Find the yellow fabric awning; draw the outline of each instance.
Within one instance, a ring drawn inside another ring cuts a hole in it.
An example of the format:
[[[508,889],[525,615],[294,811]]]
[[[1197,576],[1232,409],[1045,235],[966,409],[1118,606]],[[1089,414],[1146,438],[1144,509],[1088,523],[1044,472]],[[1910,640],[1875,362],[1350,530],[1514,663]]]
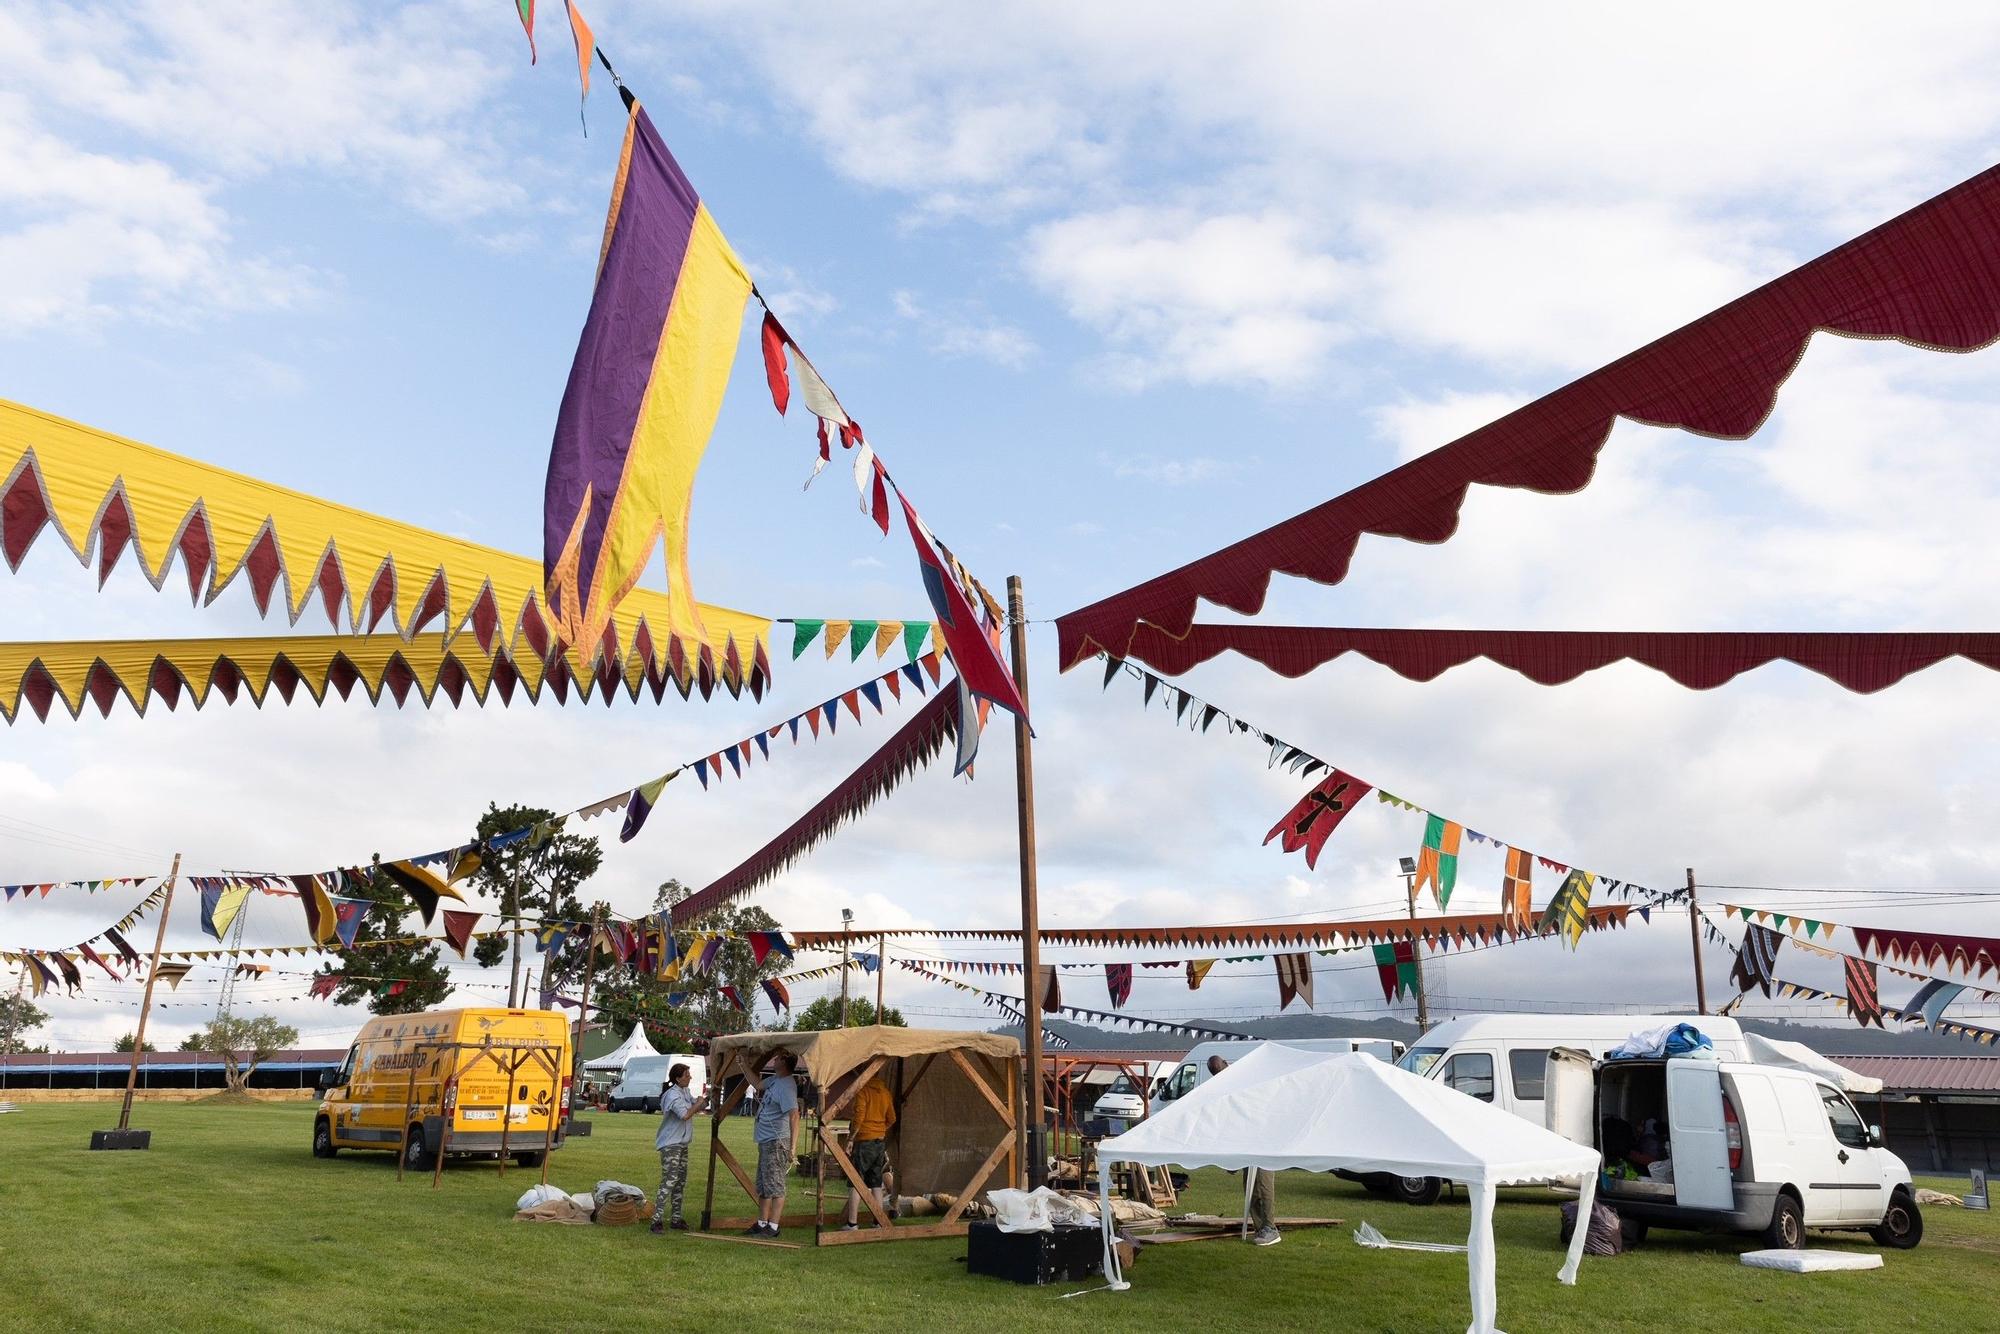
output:
[[[159,640],[0,643],[0,715],[13,722],[24,706],[44,721],[56,703],[77,717],[88,702],[107,715],[122,694],[141,715],[155,698],[172,710],[184,697],[198,708],[217,692],[232,703],[245,694],[260,707],[273,688],[289,704],[301,688],[318,704],[331,692],[346,700],[358,685],[374,703],[386,692],[400,706],[413,694],[428,707],[442,694],[451,704],[484,704],[493,691],[510,704],[517,690],[538,701],[545,687],[564,703],[572,690],[586,700],[598,693],[608,704],[619,692],[636,701],[644,689],[658,701],[671,685],[683,695],[719,684],[735,693],[746,683],[742,675],[704,678],[697,668],[677,671],[664,652],[638,650],[602,660],[594,671],[581,670],[569,654],[547,662],[528,651],[483,653],[468,636],[448,645],[440,635],[424,634],[407,641],[393,634]]]
[[[261,614],[277,597],[294,625],[315,596],[333,625],[370,633],[384,623],[411,642],[429,626],[447,644],[469,627],[485,655],[503,649],[516,660],[549,657],[555,639],[543,605],[541,562],[331,502],[0,400],[0,552],[15,569],[44,527],[53,527],[82,563],[95,562],[101,582],[129,549],[155,587],[162,587],[178,556],[192,596],[211,602],[240,575],[246,576]],[[577,646],[585,663],[601,650],[628,659],[634,649],[672,664],[675,678],[730,680],[768,679],[767,618],[697,603],[690,617],[677,604],[678,593],[636,589],[614,608],[602,644]],[[690,643],[688,626],[701,627]]]

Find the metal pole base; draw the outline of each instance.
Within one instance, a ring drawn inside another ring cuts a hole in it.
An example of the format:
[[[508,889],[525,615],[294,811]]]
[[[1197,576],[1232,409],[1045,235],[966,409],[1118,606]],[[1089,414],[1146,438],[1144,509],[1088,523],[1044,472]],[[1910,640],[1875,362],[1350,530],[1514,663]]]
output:
[[[150,1146],[151,1131],[139,1129],[92,1131],[89,1148],[93,1150],[148,1150]]]

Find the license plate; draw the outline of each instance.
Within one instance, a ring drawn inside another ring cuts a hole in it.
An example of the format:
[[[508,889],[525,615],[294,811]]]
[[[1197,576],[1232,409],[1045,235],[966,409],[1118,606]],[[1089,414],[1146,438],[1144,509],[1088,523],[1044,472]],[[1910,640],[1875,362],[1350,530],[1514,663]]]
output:
[[[462,1119],[468,1121],[489,1121],[498,1120],[499,1114],[498,1109],[468,1109],[461,1113]]]

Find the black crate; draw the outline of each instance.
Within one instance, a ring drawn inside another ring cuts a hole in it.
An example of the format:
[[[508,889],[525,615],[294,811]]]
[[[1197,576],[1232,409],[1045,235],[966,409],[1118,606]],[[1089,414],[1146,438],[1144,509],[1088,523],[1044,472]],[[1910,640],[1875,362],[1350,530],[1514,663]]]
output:
[[[147,1150],[150,1146],[150,1131],[137,1129],[119,1130],[92,1131],[90,1145],[91,1150]]]
[[[1035,1285],[1081,1280],[1099,1274],[1102,1268],[1102,1235],[1095,1226],[1059,1226],[1048,1232],[1003,1233],[994,1222],[982,1221],[969,1225],[967,1272]]]

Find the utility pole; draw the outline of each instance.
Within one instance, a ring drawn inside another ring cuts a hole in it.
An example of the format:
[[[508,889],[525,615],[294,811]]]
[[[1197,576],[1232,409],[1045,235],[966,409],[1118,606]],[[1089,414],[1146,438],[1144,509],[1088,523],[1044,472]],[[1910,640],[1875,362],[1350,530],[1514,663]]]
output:
[[[878,1024],[884,1023],[886,970],[887,961],[886,952],[886,932],[878,938],[877,967],[876,971],[877,979],[876,1014]]]
[[[1015,718],[1015,750],[1017,781],[1017,818],[1021,893],[1024,996],[1023,1000],[1025,1064],[1024,1078],[1026,1143],[1023,1158],[1027,1189],[1043,1186],[1048,1155],[1042,1079],[1043,1049],[1039,954],[1039,925],[1031,735],[1026,717]],[[1026,618],[1023,585],[1019,576],[1010,576],[1007,581],[1012,667],[1018,692],[1025,708],[1029,698]]]
[[[851,909],[843,908],[841,914],[843,926],[842,949],[840,1026],[843,1030],[849,1026],[849,997],[850,993],[849,970],[851,959],[851,924],[854,916]]]
[[[608,905],[600,901],[593,905],[590,927],[586,947],[586,960],[579,1001],[579,1009],[573,1053],[572,1086],[580,1092],[583,1076],[584,1054],[583,1048],[588,1019],[588,1010],[598,951],[598,936]],[[573,1096],[571,1117],[572,1127],[569,1133],[578,1133],[575,1127],[590,1124],[576,1121],[574,1111],[576,1100]]]
[[[512,892],[513,922],[508,1009],[522,1008],[523,997],[520,990],[522,957],[521,950],[522,913],[521,886],[521,865],[526,855],[525,849],[516,853],[510,887]]]
[[[182,855],[175,853],[165,886],[147,978],[133,1044],[132,1056],[117,1130],[92,1132],[91,1149],[149,1149],[150,1131],[131,1132],[129,1125],[152,1000],[175,887]]]
[[[1411,923],[1410,939],[1415,970],[1415,992],[1417,1004],[1417,1021],[1420,1034],[1428,1031],[1430,1026],[1422,949],[1416,928],[1417,915],[1416,866],[1414,859],[1405,856],[1399,862],[1405,882],[1409,922]]]
[[[1698,1015],[1708,1015],[1701,948],[1700,919],[1696,894],[1695,871],[1691,867],[1686,869],[1686,885]]]

